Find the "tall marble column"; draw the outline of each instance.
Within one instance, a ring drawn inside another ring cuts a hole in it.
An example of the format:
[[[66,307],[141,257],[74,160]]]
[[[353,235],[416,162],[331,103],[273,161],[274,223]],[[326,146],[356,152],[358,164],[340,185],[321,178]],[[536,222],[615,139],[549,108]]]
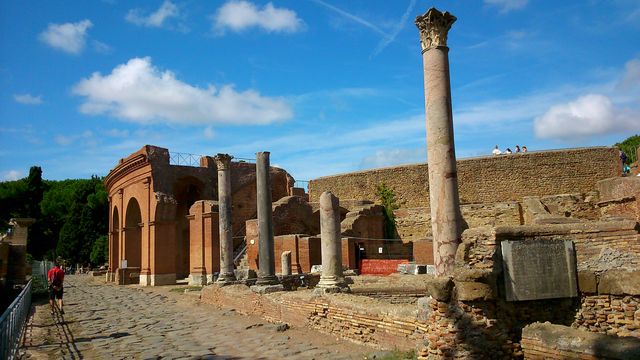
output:
[[[461,236],[461,217],[460,213],[453,126],[447,38],[448,32],[457,17],[447,12],[443,13],[432,7],[423,15],[417,17],[415,22],[419,30],[423,56],[426,114],[430,204],[434,246],[434,261],[436,276],[448,275],[453,271],[455,255]]]
[[[337,292],[349,290],[344,281],[342,265],[342,251],[340,219],[339,204],[339,199],[330,192],[324,191],[319,198],[320,210],[321,244],[322,272],[319,283],[317,285],[319,292]]]
[[[272,285],[278,283],[278,279],[275,275],[274,234],[273,236],[272,211],[272,207],[269,152],[257,152],[256,156],[257,208],[259,253],[258,276],[256,285]]]
[[[226,154],[217,154],[214,158],[216,164],[218,176],[218,196],[219,218],[220,257],[220,271],[217,282],[224,283],[235,281],[233,258],[232,208],[231,189],[231,179],[230,168],[232,156]]]

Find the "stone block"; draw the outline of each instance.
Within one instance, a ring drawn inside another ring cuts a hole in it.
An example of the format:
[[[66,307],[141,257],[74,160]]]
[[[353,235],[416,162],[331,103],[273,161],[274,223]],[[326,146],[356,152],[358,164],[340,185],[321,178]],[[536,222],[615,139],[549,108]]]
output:
[[[624,295],[640,295],[640,270],[629,271],[623,270],[609,270],[601,274],[598,285],[598,294]]]
[[[578,296],[574,244],[569,240],[542,240],[513,241],[507,240],[501,242],[501,246],[503,261],[504,282],[507,301],[517,301],[560,298],[574,297]]]
[[[577,275],[578,277],[578,288],[581,293],[597,293],[597,282],[596,275],[594,272],[586,270],[579,270]]]
[[[451,297],[452,292],[454,283],[450,277],[437,277],[439,278],[430,279],[426,284],[428,294],[432,296],[436,300],[444,302],[448,301]]]
[[[278,284],[274,285],[254,285],[250,287],[250,290],[256,293],[261,294],[266,294],[270,293],[283,291],[285,290],[283,285],[281,284]]]
[[[239,280],[252,279],[257,278],[257,275],[255,270],[249,269],[235,269],[234,272],[236,279]]]
[[[566,355],[571,354],[570,358],[583,359],[640,359],[640,339],[632,337],[621,337],[590,332],[559,325],[555,325],[547,322],[543,323],[537,322],[524,327],[522,331],[522,339],[523,349],[526,359],[530,349],[532,355],[536,353],[545,352],[551,358],[555,358],[559,352]]]
[[[312,264],[310,273],[321,273],[322,271],[322,265],[313,265]]]
[[[466,301],[489,300],[495,299],[495,293],[493,287],[488,284],[479,282],[455,281],[455,288],[456,296],[457,300]]]

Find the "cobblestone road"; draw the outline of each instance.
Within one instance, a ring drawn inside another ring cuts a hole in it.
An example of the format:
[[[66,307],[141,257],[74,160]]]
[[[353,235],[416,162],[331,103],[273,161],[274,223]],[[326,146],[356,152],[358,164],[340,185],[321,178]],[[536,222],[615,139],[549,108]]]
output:
[[[65,315],[51,314],[48,303],[40,304],[35,307],[35,312],[28,325],[21,357],[25,359],[192,359],[363,359],[372,349],[339,340],[329,335],[321,334],[308,329],[290,329],[280,332],[275,324],[270,324],[259,318],[241,315],[229,310],[221,310],[207,304],[202,304],[195,297],[170,291],[171,287],[144,288],[136,286],[118,286],[101,283],[87,275],[73,275],[65,277]]]

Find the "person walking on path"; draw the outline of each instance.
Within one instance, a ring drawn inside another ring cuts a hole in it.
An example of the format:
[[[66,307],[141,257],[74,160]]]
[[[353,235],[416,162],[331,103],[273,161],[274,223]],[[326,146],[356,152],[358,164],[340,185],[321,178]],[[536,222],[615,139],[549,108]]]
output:
[[[49,301],[51,308],[52,315],[54,313],[55,305],[55,299],[59,300],[58,301],[58,306],[61,314],[64,314],[63,305],[63,293],[64,289],[63,285],[65,272],[60,268],[60,261],[56,260],[53,268],[48,271],[49,295]]]

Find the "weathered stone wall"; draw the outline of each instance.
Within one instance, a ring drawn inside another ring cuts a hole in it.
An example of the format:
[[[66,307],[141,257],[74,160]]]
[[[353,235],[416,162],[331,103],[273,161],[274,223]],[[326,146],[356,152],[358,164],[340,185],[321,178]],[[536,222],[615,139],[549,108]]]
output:
[[[534,323],[524,328],[522,335],[522,345],[524,352],[524,359],[536,360],[557,359],[582,359],[586,360],[609,359],[635,359],[640,358],[640,340],[632,338],[621,339],[614,336],[590,333],[563,326],[546,323]]]
[[[466,204],[461,206],[461,211],[464,222],[467,228],[472,228],[482,226],[519,225],[522,223],[521,214],[521,208],[518,202],[513,201],[490,204]],[[412,241],[430,238],[432,234],[430,211],[429,207],[420,207],[416,208],[402,208],[394,211],[398,236],[404,241]]]
[[[466,159],[459,160],[457,164],[460,196],[461,203],[491,203],[520,200],[525,196],[542,196],[546,195],[581,192],[585,193],[595,189],[598,180],[619,176],[620,162],[616,148],[594,147],[593,148],[571,149]],[[310,201],[317,201],[322,191],[330,191],[341,199],[363,199],[376,200],[376,187],[383,182],[393,190],[399,207],[426,207],[429,201],[427,164],[416,164],[363,171],[319,178],[310,181],[309,185]]]

